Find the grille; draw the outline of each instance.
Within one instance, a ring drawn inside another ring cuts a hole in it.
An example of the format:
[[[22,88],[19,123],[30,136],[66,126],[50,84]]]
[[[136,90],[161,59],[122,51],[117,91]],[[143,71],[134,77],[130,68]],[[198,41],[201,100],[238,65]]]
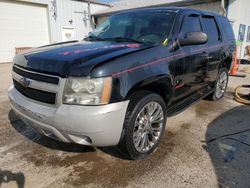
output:
[[[60,82],[60,78],[52,75],[49,75],[37,72],[33,72],[19,67],[15,65],[13,67],[13,83],[16,90],[20,92],[20,93],[28,98],[45,103],[55,105],[56,103],[57,96],[59,84]],[[20,83],[19,80],[21,81],[22,78],[26,78],[31,81],[31,85],[27,87]]]
[[[13,78],[14,87],[23,95],[31,99],[42,102],[50,104],[55,104],[56,100],[56,94],[54,93],[49,92],[35,89],[33,88],[25,87],[21,84],[15,80]]]
[[[20,69],[15,66],[13,66],[13,71],[18,74],[27,78],[31,78],[30,79],[39,81],[53,84],[58,84],[59,82],[59,78],[57,77],[50,76],[38,73],[34,73]]]

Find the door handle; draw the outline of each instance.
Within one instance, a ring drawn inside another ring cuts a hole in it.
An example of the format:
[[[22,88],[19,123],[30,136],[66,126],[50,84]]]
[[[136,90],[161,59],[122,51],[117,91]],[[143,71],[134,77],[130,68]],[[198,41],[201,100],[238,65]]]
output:
[[[200,56],[204,57],[208,57],[208,53],[206,52],[202,52],[202,55]]]
[[[208,56],[207,59],[207,60],[211,60],[213,57],[212,56]]]
[[[214,57],[210,56],[208,56],[210,55],[206,52],[202,52],[202,55],[201,56],[205,58],[206,60],[210,60]]]

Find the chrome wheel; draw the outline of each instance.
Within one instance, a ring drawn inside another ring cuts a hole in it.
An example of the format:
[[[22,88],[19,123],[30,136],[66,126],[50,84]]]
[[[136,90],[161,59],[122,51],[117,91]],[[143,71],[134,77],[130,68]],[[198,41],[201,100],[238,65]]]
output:
[[[228,76],[226,72],[224,70],[219,76],[216,86],[216,93],[215,93],[217,98],[221,98],[224,94],[226,90],[228,80]]]
[[[156,102],[150,102],[143,107],[137,116],[134,127],[133,136],[133,142],[135,147],[138,152],[144,153],[150,150],[158,141],[162,132],[164,123],[164,115],[163,110],[160,104]]]

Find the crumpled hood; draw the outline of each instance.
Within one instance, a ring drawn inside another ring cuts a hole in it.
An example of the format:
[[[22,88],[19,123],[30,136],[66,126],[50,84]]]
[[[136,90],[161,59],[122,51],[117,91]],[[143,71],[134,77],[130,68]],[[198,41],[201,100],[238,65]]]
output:
[[[112,42],[108,41],[88,42],[84,41],[78,42],[75,41],[71,43],[63,43],[46,46],[33,49],[23,54],[19,54],[15,56],[14,60],[14,64],[18,65],[31,70],[53,74],[58,75],[63,77],[72,76],[87,76],[94,67],[104,62],[112,59],[118,57],[140,50],[142,50],[149,47],[149,46],[141,44],[131,43]]]

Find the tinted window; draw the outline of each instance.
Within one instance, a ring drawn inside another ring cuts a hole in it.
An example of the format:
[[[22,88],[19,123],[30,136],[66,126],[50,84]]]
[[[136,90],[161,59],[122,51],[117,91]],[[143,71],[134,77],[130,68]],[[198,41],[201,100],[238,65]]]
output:
[[[187,16],[189,17],[185,17],[182,24],[181,33],[184,35],[189,32],[201,31],[201,27],[200,23],[199,18],[198,16]]]
[[[219,41],[219,39],[220,39],[218,30],[217,25],[214,18],[212,17],[202,17],[203,31],[207,34],[208,38],[208,42],[210,43],[214,43]]]
[[[233,33],[232,27],[229,21],[225,18],[222,18],[220,19],[221,21],[222,28],[227,38],[227,39],[231,39],[235,40],[234,31]]]
[[[98,37],[103,39],[110,40],[117,38],[127,38],[140,41],[141,42],[149,44],[161,44],[167,38],[168,38],[172,29],[174,20],[176,13],[170,12],[166,10],[153,10],[151,11],[139,11],[116,14],[110,17],[102,24],[95,29],[90,35]]]

